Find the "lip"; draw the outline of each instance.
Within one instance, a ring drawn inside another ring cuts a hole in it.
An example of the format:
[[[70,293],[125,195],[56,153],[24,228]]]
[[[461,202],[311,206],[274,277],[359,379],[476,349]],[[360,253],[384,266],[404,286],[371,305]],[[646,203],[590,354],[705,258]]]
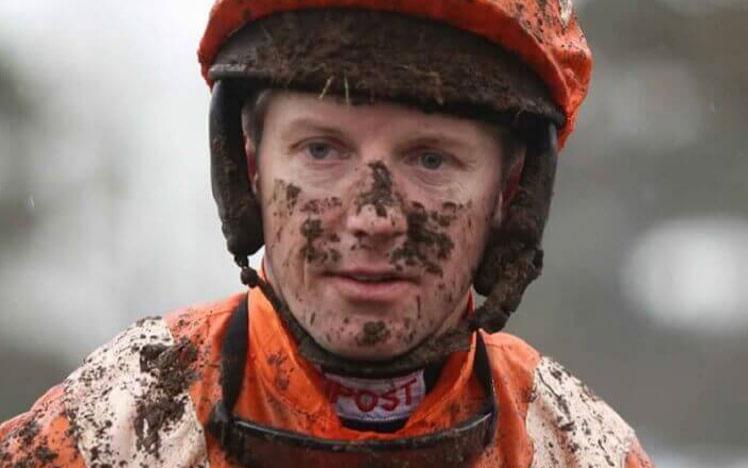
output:
[[[416,278],[391,270],[357,270],[350,270],[330,272],[324,275],[325,279],[331,282],[333,286],[342,297],[354,302],[393,302],[413,291],[417,286]]]

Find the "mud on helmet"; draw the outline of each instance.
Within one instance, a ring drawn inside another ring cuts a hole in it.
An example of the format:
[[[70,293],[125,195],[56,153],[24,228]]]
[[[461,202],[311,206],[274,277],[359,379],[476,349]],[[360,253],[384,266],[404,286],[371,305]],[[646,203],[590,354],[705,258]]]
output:
[[[396,11],[386,11],[384,3],[366,0],[338,2],[352,8],[336,8],[336,2],[297,2],[301,6],[269,1],[239,2],[219,1],[214,8],[199,53],[205,77],[212,86],[210,129],[212,186],[229,251],[242,269],[242,282],[261,287],[299,343],[299,351],[312,362],[363,376],[410,370],[467,347],[471,333],[480,328],[492,333],[501,330],[518,305],[526,288],[542,271],[541,239],[551,202],[558,150],[571,131],[577,110],[587,90],[591,63],[589,48],[568,8],[569,0],[488,1],[463,2],[403,0]],[[240,111],[246,98],[267,87],[336,95],[360,102],[394,101],[432,111],[503,124],[528,146],[517,192],[509,205],[501,227],[492,231],[473,283],[477,292],[487,297],[486,301],[449,333],[429,340],[402,356],[383,362],[348,361],[324,350],[305,332],[272,289],[249,267],[248,258],[264,245],[261,209],[248,180]]]

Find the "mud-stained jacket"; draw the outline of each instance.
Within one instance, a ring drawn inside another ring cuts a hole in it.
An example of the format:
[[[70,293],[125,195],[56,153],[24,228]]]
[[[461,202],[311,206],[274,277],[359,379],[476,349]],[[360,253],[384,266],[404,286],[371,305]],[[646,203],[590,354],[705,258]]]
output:
[[[219,442],[204,429],[214,404],[220,399],[220,347],[232,312],[243,301],[243,293],[216,303],[179,310],[160,318],[142,319],[90,355],[81,367],[39,399],[29,411],[0,425],[0,466],[179,466],[230,466]],[[493,445],[482,454],[477,467],[651,467],[632,429],[609,407],[555,361],[543,356],[515,336],[502,333],[484,336],[500,411]],[[482,400],[483,392],[473,373],[474,342],[471,350],[453,354],[446,363],[436,384],[414,411],[403,428],[393,433],[358,431],[344,427],[322,388],[321,376],[317,369],[299,356],[294,342],[264,297],[254,290],[250,295],[249,347],[245,383],[234,410],[240,417],[266,425],[330,439],[359,440],[369,438],[390,439],[419,435],[454,426],[469,417]]]

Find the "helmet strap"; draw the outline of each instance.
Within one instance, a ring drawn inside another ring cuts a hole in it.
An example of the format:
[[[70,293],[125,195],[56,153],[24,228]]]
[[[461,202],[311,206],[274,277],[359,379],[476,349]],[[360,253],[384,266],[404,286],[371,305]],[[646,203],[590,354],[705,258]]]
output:
[[[502,330],[508,319],[517,308],[528,285],[539,276],[542,270],[543,254],[541,246],[542,235],[548,215],[552,196],[558,156],[557,130],[554,124],[549,123],[539,137],[530,140],[519,187],[513,201],[509,205],[504,223],[490,238],[474,280],[475,289],[488,298],[473,314],[472,329],[480,328],[492,333]]]

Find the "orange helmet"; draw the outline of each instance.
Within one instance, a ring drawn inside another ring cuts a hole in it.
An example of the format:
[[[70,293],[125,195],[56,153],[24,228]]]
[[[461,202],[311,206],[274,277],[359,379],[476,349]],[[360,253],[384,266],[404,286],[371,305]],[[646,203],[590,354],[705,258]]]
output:
[[[217,0],[212,9],[209,21],[199,47],[198,55],[204,78],[212,85],[209,71],[220,49],[231,35],[249,23],[278,12],[307,9],[353,8],[397,13],[434,20],[479,35],[515,54],[534,71],[548,87],[556,104],[561,108],[565,116],[565,123],[559,130],[559,146],[562,146],[572,131],[578,110],[588,91],[592,65],[591,52],[581,29],[572,10],[572,0],[403,0],[393,1],[369,0]]]

